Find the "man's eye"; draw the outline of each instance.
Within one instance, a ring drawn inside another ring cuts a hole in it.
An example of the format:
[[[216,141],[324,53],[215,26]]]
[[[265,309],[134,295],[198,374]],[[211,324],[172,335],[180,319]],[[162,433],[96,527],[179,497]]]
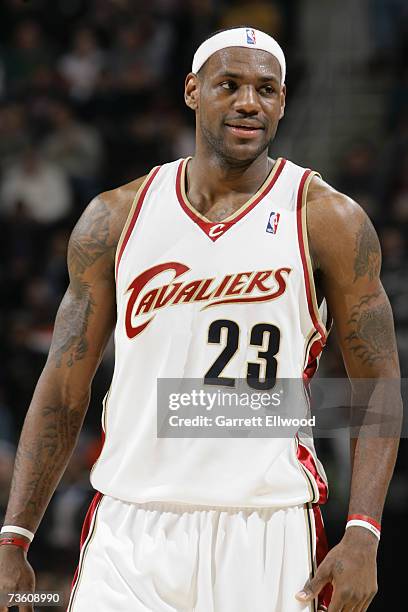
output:
[[[222,87],[227,90],[232,91],[236,89],[237,88],[236,84],[232,81],[226,81],[222,83],[221,82],[221,87]]]
[[[265,85],[267,86],[262,87],[260,91],[261,91],[262,94],[271,95],[272,95],[275,93],[275,89],[271,86],[269,85]]]

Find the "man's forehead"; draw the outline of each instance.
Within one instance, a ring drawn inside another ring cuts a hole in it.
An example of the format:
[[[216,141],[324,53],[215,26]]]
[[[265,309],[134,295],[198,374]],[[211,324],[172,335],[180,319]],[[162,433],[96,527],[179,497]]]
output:
[[[268,52],[260,49],[250,49],[243,47],[229,47],[220,50],[213,54],[207,61],[206,72],[208,76],[214,76],[223,73],[250,74],[253,76],[258,75],[261,77],[275,77],[280,83],[281,79],[281,69],[278,59]]]

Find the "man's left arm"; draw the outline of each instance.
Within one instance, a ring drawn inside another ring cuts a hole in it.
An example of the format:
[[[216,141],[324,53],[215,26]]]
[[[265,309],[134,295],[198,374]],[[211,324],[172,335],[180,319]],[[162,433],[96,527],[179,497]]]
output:
[[[375,231],[365,212],[352,200],[337,192],[318,178],[313,178],[308,196],[307,219],[310,248],[314,269],[319,270],[322,290],[335,323],[339,343],[348,375],[353,384],[361,422],[375,414],[380,421],[389,423],[382,435],[370,433],[370,427],[364,423],[357,438],[351,438],[352,474],[349,513],[368,516],[380,523],[385,499],[396,461],[399,439],[399,430],[402,412],[399,379],[400,374],[391,306],[380,280],[381,255],[379,242]],[[378,539],[367,528],[357,526],[348,528],[339,544],[331,550],[318,569],[314,578],[305,585],[308,600],[313,598],[327,582],[332,582],[334,590],[329,612],[365,612],[377,591],[376,558]]]

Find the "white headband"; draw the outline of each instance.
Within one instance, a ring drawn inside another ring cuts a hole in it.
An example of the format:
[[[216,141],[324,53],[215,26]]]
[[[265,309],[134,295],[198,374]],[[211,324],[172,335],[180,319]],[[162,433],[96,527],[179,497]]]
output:
[[[213,36],[202,43],[194,55],[192,67],[192,72],[197,73],[210,56],[222,49],[230,47],[244,47],[254,49],[259,49],[267,52],[276,57],[279,62],[281,70],[281,83],[284,84],[286,75],[286,63],[283,51],[275,39],[263,32],[249,27],[235,28],[218,33]]]

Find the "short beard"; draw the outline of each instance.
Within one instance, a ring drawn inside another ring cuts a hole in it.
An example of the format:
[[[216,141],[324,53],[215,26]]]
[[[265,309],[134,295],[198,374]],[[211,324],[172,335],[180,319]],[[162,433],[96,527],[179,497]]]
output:
[[[244,167],[248,166],[252,163],[266,150],[268,150],[273,139],[260,145],[258,149],[247,158],[239,159],[230,155],[226,147],[223,139],[215,137],[213,133],[202,124],[201,123],[200,128],[209,150],[215,153],[221,164],[230,167]]]

